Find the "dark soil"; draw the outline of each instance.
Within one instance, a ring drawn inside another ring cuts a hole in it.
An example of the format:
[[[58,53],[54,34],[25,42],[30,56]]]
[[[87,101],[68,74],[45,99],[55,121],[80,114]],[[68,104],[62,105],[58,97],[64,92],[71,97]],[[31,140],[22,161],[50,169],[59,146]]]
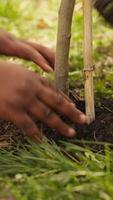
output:
[[[85,140],[99,142],[104,142],[113,143],[113,98],[112,100],[110,99],[101,98],[101,102],[100,100],[97,100],[97,102],[95,106],[96,110],[96,119],[92,124],[88,125],[82,125],[74,124],[67,119],[63,117],[62,117],[64,121],[68,123],[73,127],[75,128],[78,134],[74,140]],[[11,148],[15,146],[21,147],[27,141],[25,137],[23,134],[22,130],[18,129],[16,126],[9,122],[6,122],[2,120],[0,122],[0,147]],[[42,124],[39,124],[38,122],[38,124],[41,128],[44,134],[50,139],[54,140],[58,142],[59,140],[63,139],[67,140],[68,139],[61,136],[61,135],[54,130],[52,130],[48,127]],[[70,96],[73,101],[77,106],[78,108],[84,112],[85,108],[84,101],[80,100],[81,99],[77,100],[76,96],[74,96],[71,92]],[[95,142],[95,147],[97,146]]]
[[[96,100],[95,108],[96,112],[96,120],[92,123],[89,125],[84,125],[74,124],[67,119],[63,117],[64,121],[71,125],[76,130],[78,134],[77,135],[73,140],[78,143],[78,140],[83,141],[83,140],[90,141],[94,142],[94,145],[92,145],[93,147],[99,150],[101,150],[101,149],[103,145],[97,144],[98,143],[105,143],[103,142],[111,143],[112,145],[113,141],[113,99],[111,99],[101,98],[101,100],[99,99]],[[54,130],[52,130],[48,127],[43,126],[43,132],[45,132],[50,139],[52,138],[53,140],[58,141],[64,139],[62,140],[66,140],[68,139],[63,137]],[[72,92],[70,95],[70,97],[76,105],[81,111],[85,112],[85,104],[83,100],[79,100],[81,99],[75,95],[74,96]],[[70,140],[69,138],[68,140]]]

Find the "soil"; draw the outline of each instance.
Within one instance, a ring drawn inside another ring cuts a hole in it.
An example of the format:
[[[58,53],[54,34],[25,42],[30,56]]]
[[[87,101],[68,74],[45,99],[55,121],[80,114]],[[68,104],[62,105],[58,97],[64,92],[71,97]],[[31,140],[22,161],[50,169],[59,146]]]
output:
[[[74,124],[64,117],[62,117],[64,121],[71,125],[71,126],[75,128],[78,134],[77,134],[76,138],[73,139],[73,141],[80,140],[96,141],[95,146],[94,144],[94,148],[99,149],[101,149],[101,145],[97,145],[96,143],[99,142],[104,142],[113,143],[113,99],[109,99],[101,98],[101,100],[97,100],[96,102],[97,102],[95,106],[96,112],[96,119],[92,124],[88,125],[82,125]],[[11,148],[16,146],[20,147],[27,142],[27,140],[23,133],[21,129],[18,128],[14,125],[12,123],[1,120],[0,123],[0,147],[2,148],[6,148],[11,149]],[[64,140],[68,140],[67,138],[63,137],[58,133],[54,130],[52,130],[48,127],[38,122],[38,126],[40,126],[43,132],[48,138],[56,141],[57,142],[62,139]],[[83,113],[85,109],[85,105],[83,100],[82,100],[72,93],[71,92],[70,97],[79,109],[83,111]]]

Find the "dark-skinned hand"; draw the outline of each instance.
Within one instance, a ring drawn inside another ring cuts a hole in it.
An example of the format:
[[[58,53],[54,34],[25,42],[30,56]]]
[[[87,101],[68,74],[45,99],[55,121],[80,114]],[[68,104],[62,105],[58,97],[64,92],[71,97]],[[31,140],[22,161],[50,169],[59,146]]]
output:
[[[6,55],[9,56],[15,56],[24,59],[29,60],[40,66],[44,71],[49,72],[54,68],[54,63],[55,57],[54,52],[50,49],[46,47],[35,43],[22,40],[18,39],[14,36],[12,34],[8,33],[1,29],[0,30],[0,54]]]
[[[73,129],[63,122],[57,114],[57,112],[70,118],[73,122],[82,124],[86,122],[86,116],[76,108],[72,102],[68,100],[68,98],[52,86],[44,79],[40,77],[36,74],[26,69],[22,66],[10,63],[0,61],[0,119],[2,119],[13,122],[14,124],[23,129],[26,134],[30,137],[36,139],[40,141],[42,137],[42,132],[41,134],[33,119],[39,120],[46,124],[50,127],[55,129],[62,134],[66,136],[71,137],[77,133]]]

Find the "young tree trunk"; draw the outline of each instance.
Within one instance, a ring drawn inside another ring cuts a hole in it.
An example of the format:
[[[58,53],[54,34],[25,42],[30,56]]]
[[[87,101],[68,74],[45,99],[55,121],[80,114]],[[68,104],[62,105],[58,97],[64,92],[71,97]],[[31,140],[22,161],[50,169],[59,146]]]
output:
[[[85,94],[86,110],[86,114],[88,118],[88,123],[90,123],[95,119],[95,115],[94,98],[93,79],[93,70],[94,72],[92,53],[92,0],[83,0],[84,16],[84,65],[85,83]]]
[[[75,0],[61,0],[61,4],[59,12],[58,28],[57,41],[56,53],[55,64],[55,83],[57,87],[57,88],[61,89],[64,93],[68,94],[69,87],[68,85],[68,81],[69,63],[68,61],[69,57],[69,52],[71,33],[71,28],[73,12],[74,10]]]

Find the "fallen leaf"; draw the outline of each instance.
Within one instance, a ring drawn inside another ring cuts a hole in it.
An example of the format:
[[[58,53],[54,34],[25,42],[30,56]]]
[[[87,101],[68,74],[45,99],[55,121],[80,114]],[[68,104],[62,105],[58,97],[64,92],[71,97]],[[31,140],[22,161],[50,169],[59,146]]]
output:
[[[49,27],[49,26],[45,20],[44,19],[40,19],[38,22],[37,27],[40,29],[44,29]]]

